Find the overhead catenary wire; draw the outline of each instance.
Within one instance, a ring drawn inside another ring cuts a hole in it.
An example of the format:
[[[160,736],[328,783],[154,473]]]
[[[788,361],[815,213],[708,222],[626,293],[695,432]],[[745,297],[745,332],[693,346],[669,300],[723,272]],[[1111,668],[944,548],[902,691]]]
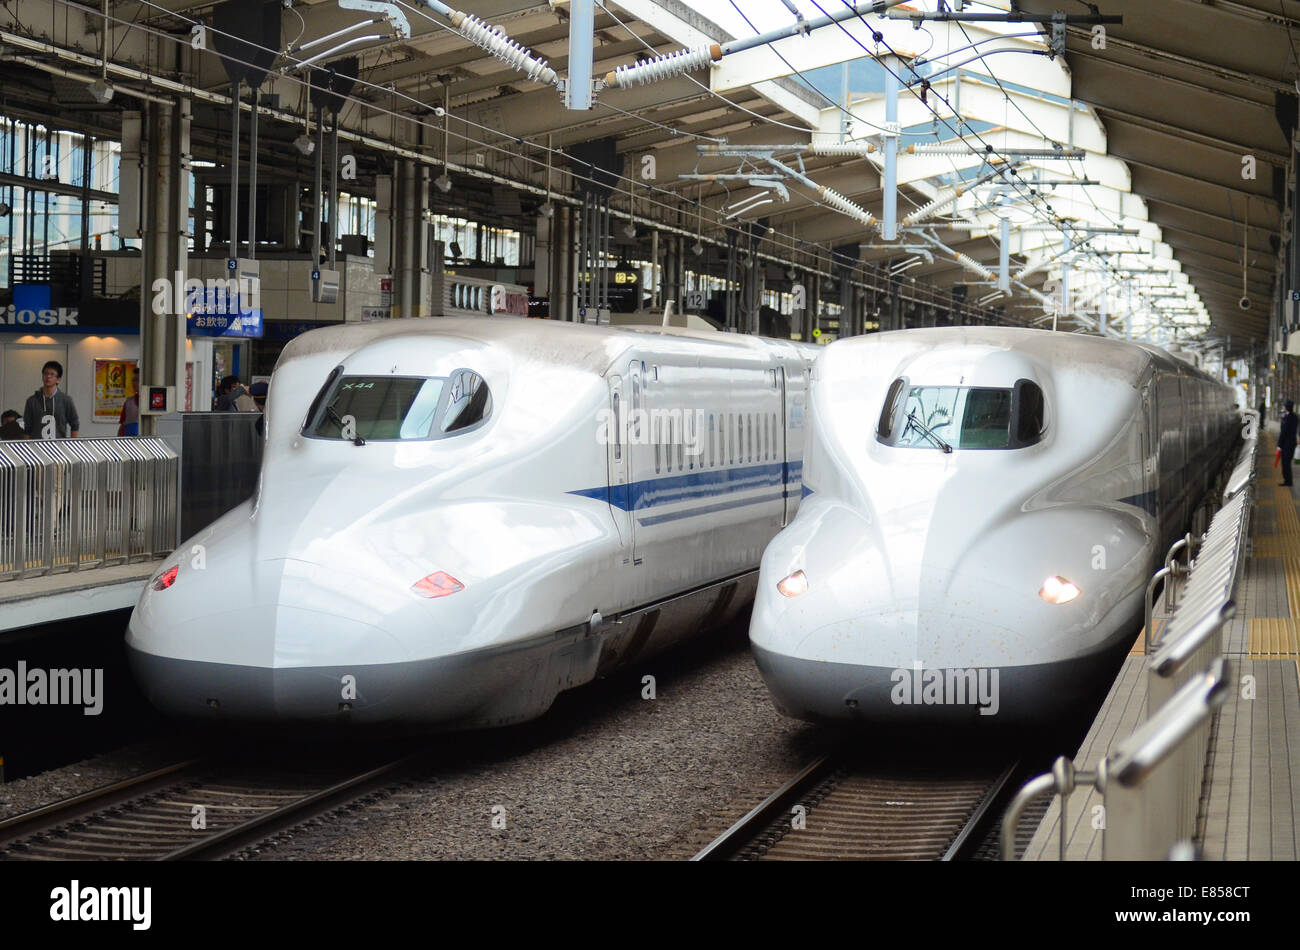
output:
[[[114,63],[109,68],[117,74],[161,89],[223,105],[232,104],[229,96]],[[361,133],[340,129],[340,137],[382,151],[428,164],[441,164],[414,150]],[[800,241],[789,235],[769,234],[766,239],[773,241],[773,253],[761,255],[777,261],[788,260],[788,254],[816,254],[830,249],[814,242]],[[0,38],[41,53],[53,54],[72,61],[98,65],[88,56],[60,48],[50,43],[0,31]],[[476,169],[447,163],[449,167],[469,175],[538,194],[545,194],[542,189]],[[521,155],[518,150],[477,140],[458,132],[451,132],[453,136],[467,142],[540,167],[543,163],[531,155]],[[442,128],[413,117],[349,96],[348,100],[377,113],[437,131]],[[680,196],[655,186],[654,190],[672,199],[672,204],[652,198],[648,202],[664,213],[668,220],[681,213]],[[310,127],[311,119],[261,104],[255,106],[263,113],[294,125],[304,122]],[[638,221],[648,226],[674,231],[674,227],[666,221],[645,218]],[[136,27],[177,43],[184,43],[186,39],[142,26]],[[574,180],[596,184],[596,180],[574,169],[569,173]],[[310,84],[309,80],[289,75],[285,80],[298,83],[305,91]],[[742,230],[719,219],[715,225],[725,232]],[[468,125],[497,134],[501,133],[460,117],[454,117]],[[417,105],[423,105],[413,98],[391,90],[384,90]],[[568,158],[563,151],[528,143],[540,149]],[[254,108],[251,103],[240,103],[241,110]],[[511,137],[514,144],[525,144],[525,140]],[[626,181],[626,176],[616,175],[619,180]],[[788,251],[780,250],[783,243],[787,245]],[[54,0],[66,5],[68,0]],[[244,65],[251,64],[232,58]]]
[[[474,142],[489,148],[493,148],[497,151],[508,152],[518,158],[517,152],[501,148],[497,148],[487,143],[480,143],[466,136],[457,135],[458,137],[468,142]],[[358,106],[372,109],[381,113],[388,111],[360,100],[354,100]],[[657,200],[653,202],[656,206],[667,210],[673,212],[677,210],[676,205],[667,205]],[[425,124],[412,119],[411,117],[400,115],[394,113],[394,117],[406,122],[410,122],[414,121],[418,124]],[[486,129],[482,126],[462,119],[459,117],[455,117],[461,121],[465,121],[467,125],[493,132],[497,132],[497,130],[492,130]],[[678,196],[671,192],[659,189],[655,189],[677,201]],[[805,247],[815,247],[821,249],[826,249],[819,245],[812,242],[802,242]],[[531,156],[525,156],[525,160],[537,165],[536,160]],[[797,248],[797,245],[793,238],[790,243]],[[408,96],[401,94],[403,98],[412,101]],[[524,140],[516,140],[517,144],[522,144]],[[579,180],[584,176],[578,175]],[[383,143],[386,147],[389,143]],[[534,143],[534,147],[541,147],[535,145]]]
[[[900,62],[905,62],[884,39],[882,34],[878,31],[873,31],[873,37],[880,45],[884,45]],[[931,106],[922,98],[922,103],[935,115],[938,120],[942,122],[959,138],[962,136],[957,131],[952,129],[950,123]],[[1051,222],[1066,236],[1068,242],[1070,231],[1073,227],[1062,219],[1057,219]],[[935,97],[941,101],[955,114],[956,110],[941,93],[934,90],[929,90]],[[1001,86],[1001,82],[994,77],[995,81],[997,81],[999,88],[1002,92],[1005,98],[1019,109],[1019,107],[1006,92],[1005,88]],[[986,146],[986,150],[990,152],[995,152],[994,148],[986,142],[978,133],[974,133],[975,137]],[[905,63],[907,67],[918,80],[923,79],[920,75],[913,64],[909,63]],[[1024,194],[1022,186],[1013,181],[1011,185]],[[817,7],[820,11],[823,9],[816,0],[812,0],[813,5]],[[849,0],[840,0],[847,7],[851,7]],[[1045,139],[1051,140],[1039,128],[1038,131]],[[889,65],[881,61],[881,65],[888,70],[890,69]],[[865,25],[869,27],[864,18],[859,17]],[[1030,204],[1033,205],[1033,194],[1031,191],[1031,197]],[[969,35],[962,31],[969,41]],[[1013,173],[1017,179],[1020,177],[1017,173]],[[1027,115],[1024,117],[1033,124]],[[843,25],[840,23],[841,29],[843,29]],[[991,69],[989,74],[993,75]],[[877,60],[880,61],[880,59],[877,55]],[[1023,110],[1020,110],[1023,116]],[[910,89],[910,84],[904,84],[909,86]],[[900,82],[902,77],[900,76]],[[1034,127],[1037,128],[1036,124]]]
[[[1046,134],[1007,91],[994,71],[988,67],[988,73],[1008,103],[1017,110],[1029,125],[1045,139],[1049,138]],[[1110,214],[1099,206],[1091,194],[1085,190],[1085,195],[1094,208],[1103,219],[1114,225],[1118,224]],[[1094,249],[1090,249],[1093,255],[1113,277],[1111,278],[1118,280],[1116,272],[1112,266],[1105,263],[1104,258]],[[964,38],[970,42],[971,38],[964,24],[959,21],[955,21]],[[1091,13],[1096,14],[1098,9],[1092,4],[1084,3]],[[1069,109],[1074,109],[1073,99],[1068,104]],[[1071,173],[1073,174],[1072,164],[1067,161],[1071,166]],[[1139,298],[1143,297],[1139,291]]]

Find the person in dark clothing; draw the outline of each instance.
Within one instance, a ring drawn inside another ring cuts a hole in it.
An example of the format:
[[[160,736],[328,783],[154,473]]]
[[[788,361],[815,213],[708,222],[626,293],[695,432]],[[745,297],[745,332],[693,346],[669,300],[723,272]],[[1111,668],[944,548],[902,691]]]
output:
[[[0,417],[0,440],[20,440],[25,438],[25,433],[18,421],[20,417],[18,412],[11,410],[6,410]]]
[[[79,418],[73,400],[59,389],[63,373],[63,366],[58,361],[49,361],[44,364],[42,372],[43,386],[27,399],[23,416],[25,437],[30,439],[47,438],[77,438],[79,431]]]
[[[1259,409],[1260,419],[1261,423],[1262,423],[1266,414],[1266,404],[1263,400],[1259,405]]]
[[[221,412],[230,411],[257,411],[257,405],[246,389],[245,390],[237,376],[231,375],[224,378],[221,382],[219,396],[215,410]]]
[[[1281,453],[1281,463],[1283,478],[1282,486],[1292,486],[1292,459],[1297,443],[1297,430],[1300,426],[1300,418],[1294,411],[1294,404],[1292,400],[1286,400],[1285,406],[1286,411],[1282,418],[1278,447]]]

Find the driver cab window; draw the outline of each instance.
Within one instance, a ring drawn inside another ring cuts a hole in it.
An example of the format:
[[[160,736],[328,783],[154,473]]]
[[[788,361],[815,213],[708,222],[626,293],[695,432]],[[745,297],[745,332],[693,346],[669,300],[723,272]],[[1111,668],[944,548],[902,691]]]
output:
[[[490,416],[492,405],[490,390],[483,378],[471,370],[458,370],[446,377],[348,375],[344,367],[337,367],[329,376],[313,402],[302,430],[303,434],[313,438],[364,442],[444,439],[477,427]]]
[[[906,376],[894,381],[888,390],[877,427],[877,439],[884,444],[899,447],[936,449],[949,452],[955,449],[981,450],[1021,448],[1039,442],[1045,427],[1045,405],[1041,388],[1031,380],[1019,379],[1013,388],[912,385]]]

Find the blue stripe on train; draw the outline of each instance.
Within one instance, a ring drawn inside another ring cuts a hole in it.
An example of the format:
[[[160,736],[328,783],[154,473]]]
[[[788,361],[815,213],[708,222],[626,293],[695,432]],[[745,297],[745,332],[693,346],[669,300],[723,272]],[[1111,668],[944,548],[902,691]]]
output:
[[[626,512],[689,501],[702,500],[772,486],[783,487],[782,493],[727,503],[719,507],[696,508],[672,517],[681,517],[770,500],[790,494],[784,487],[801,476],[802,465],[799,461],[705,471],[645,479],[626,485],[604,486],[568,492],[583,497],[607,500],[610,505]],[[666,516],[655,521],[641,521],[647,524],[673,519]]]
[[[640,525],[648,526],[750,505],[778,501],[790,493],[784,492],[776,492],[757,497],[731,500],[703,506],[699,506],[681,511],[647,517],[638,517],[637,520]]]
[[[1157,516],[1156,503],[1156,492],[1153,490],[1134,495],[1125,497],[1117,500],[1121,503],[1130,505],[1141,508],[1153,516]]]

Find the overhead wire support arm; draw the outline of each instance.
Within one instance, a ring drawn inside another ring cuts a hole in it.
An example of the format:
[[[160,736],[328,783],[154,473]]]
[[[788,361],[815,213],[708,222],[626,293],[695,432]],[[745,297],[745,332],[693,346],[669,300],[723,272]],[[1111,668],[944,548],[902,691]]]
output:
[[[706,46],[690,50],[685,49],[653,58],[631,66],[620,66],[605,76],[605,86],[609,88],[627,88],[651,83],[675,77],[721,60],[724,56],[765,45],[794,36],[804,35],[816,29],[868,14],[883,14],[907,0],[872,0],[849,5],[828,14],[758,34],[754,36]],[[431,4],[438,0],[424,0]]]
[[[879,223],[875,217],[859,205],[830,188],[820,185],[802,173],[769,156],[765,160],[788,176],[816,192],[819,199],[828,206],[850,217],[869,228],[879,228]]]
[[[1079,14],[1035,14],[1020,12],[992,13],[956,12],[949,10],[928,11],[922,10],[891,10],[883,14],[888,18],[915,22],[926,21],[949,22],[985,22],[1049,24],[1062,21],[1069,25],[1123,25],[1123,15],[1104,15],[1099,13]]]
[[[526,74],[529,79],[547,85],[554,85],[557,80],[557,74],[544,59],[540,59],[512,39],[499,27],[490,26],[474,15],[455,10],[440,0],[415,0],[449,20],[456,31],[489,54]]]
[[[338,0],[339,9],[376,14],[368,19],[358,21],[333,32],[301,44],[291,44],[286,53],[291,57],[323,44],[330,43],[358,29],[379,24],[387,24],[390,32],[386,34],[377,33],[353,37],[331,46],[305,59],[295,59],[280,68],[280,73],[287,73],[333,57],[354,46],[392,39],[409,39],[411,35],[409,22],[405,15],[395,4],[379,0]]]
[[[949,192],[936,196],[933,200],[904,217],[902,224],[903,229],[911,228],[931,218],[954,203],[964,194],[991,181],[995,178],[1002,178],[1021,163],[1014,162],[1004,165],[999,165],[973,182],[956,185]]]
[[[813,181],[801,170],[797,170],[772,157],[775,152],[795,152],[802,170],[802,153],[813,147],[808,145],[776,146],[765,145],[757,146],[732,146],[716,144],[699,144],[696,149],[700,156],[715,157],[735,157],[757,159],[767,162],[789,178],[799,182],[814,191],[820,200],[829,207],[842,213],[870,228],[879,228],[879,223],[875,217],[859,205],[834,190]]]

